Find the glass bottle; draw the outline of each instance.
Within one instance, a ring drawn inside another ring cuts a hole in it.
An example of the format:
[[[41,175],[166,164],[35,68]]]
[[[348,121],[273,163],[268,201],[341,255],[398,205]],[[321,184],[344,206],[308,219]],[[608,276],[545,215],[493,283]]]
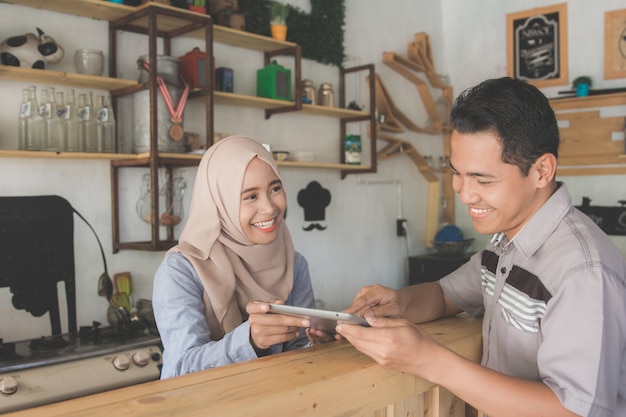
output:
[[[59,151],[66,151],[66,131],[65,116],[66,110],[64,100],[64,92],[55,92],[56,115],[57,133],[58,135],[57,142],[59,145]]]
[[[37,98],[36,86],[32,85],[28,89],[28,99],[29,103],[28,108],[28,113],[26,126],[25,143],[25,150],[40,150],[41,148],[43,120],[40,116]]]
[[[116,126],[114,114],[108,96],[99,95],[97,98],[98,104],[97,130],[98,134],[98,152],[115,152],[116,138]]]
[[[98,152],[97,142],[96,119],[93,106],[92,92],[87,93],[89,94],[83,94],[79,95],[79,109],[80,139],[83,145],[84,152]]]
[[[64,144],[65,142],[65,150],[69,152],[83,152],[82,142],[79,136],[79,122],[77,114],[77,109],[75,99],[75,94],[73,89],[70,89],[67,93],[63,115],[63,121],[65,125],[64,131],[65,135]]]
[[[26,139],[28,134],[28,130],[29,120],[32,116],[33,112],[31,110],[31,104],[29,100],[29,89],[23,89],[23,93],[18,120],[18,150],[26,150]]]
[[[54,100],[54,96],[50,100],[50,95],[47,90],[41,90],[41,103],[39,107],[39,115],[43,120],[43,135],[41,141],[41,149],[45,151],[52,151],[56,150],[53,148],[54,142],[52,138],[53,131],[51,131],[52,109],[53,111],[54,103],[51,101]]]
[[[51,151],[60,151],[59,141],[62,137],[59,132],[60,120],[58,119],[54,93],[54,89],[50,88],[49,90],[42,90],[42,103],[40,107],[40,115],[43,119],[44,123],[43,130],[42,150]]]

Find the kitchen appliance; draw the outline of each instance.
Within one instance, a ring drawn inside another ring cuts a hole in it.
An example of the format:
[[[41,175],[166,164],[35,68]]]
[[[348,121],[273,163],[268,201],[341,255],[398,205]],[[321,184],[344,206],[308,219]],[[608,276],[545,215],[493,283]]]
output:
[[[149,302],[142,300],[140,313],[120,313],[120,319],[105,327],[93,320],[89,325],[77,326],[74,264],[73,213],[84,219],[66,200],[58,196],[29,196],[24,197],[0,197],[0,290],[8,286],[12,294],[12,305],[19,310],[24,310],[36,317],[50,314],[51,334],[27,340],[7,342],[0,338],[0,414],[157,379],[160,375],[161,357],[161,345]],[[61,282],[64,286],[67,309],[67,331],[62,332],[57,287]],[[106,274],[106,261],[100,244]]]

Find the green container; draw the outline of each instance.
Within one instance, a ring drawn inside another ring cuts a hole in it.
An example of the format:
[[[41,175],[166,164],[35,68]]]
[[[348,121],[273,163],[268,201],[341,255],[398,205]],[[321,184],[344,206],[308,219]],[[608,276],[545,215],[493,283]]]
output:
[[[291,101],[291,70],[287,69],[276,63],[276,61],[272,61],[270,64],[261,69],[257,70],[257,96],[275,99],[286,100]]]

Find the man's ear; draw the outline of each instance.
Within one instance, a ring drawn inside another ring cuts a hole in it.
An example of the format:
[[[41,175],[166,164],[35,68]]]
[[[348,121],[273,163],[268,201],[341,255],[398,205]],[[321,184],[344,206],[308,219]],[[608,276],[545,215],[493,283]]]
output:
[[[536,160],[531,169],[535,171],[537,182],[538,188],[543,188],[552,182],[556,174],[557,166],[557,159],[554,154],[550,153],[545,153]]]

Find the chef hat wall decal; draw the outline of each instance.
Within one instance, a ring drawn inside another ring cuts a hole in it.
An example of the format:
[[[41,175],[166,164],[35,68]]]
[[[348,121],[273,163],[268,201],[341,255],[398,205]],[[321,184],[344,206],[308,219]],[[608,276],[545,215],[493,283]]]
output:
[[[304,210],[304,215],[305,225],[303,226],[303,230],[307,231],[316,230],[324,230],[327,228],[323,223],[325,219],[325,209],[330,203],[331,199],[331,195],[329,191],[321,186],[321,184],[316,181],[312,181],[307,186],[307,187],[299,191],[297,199],[298,203]]]

